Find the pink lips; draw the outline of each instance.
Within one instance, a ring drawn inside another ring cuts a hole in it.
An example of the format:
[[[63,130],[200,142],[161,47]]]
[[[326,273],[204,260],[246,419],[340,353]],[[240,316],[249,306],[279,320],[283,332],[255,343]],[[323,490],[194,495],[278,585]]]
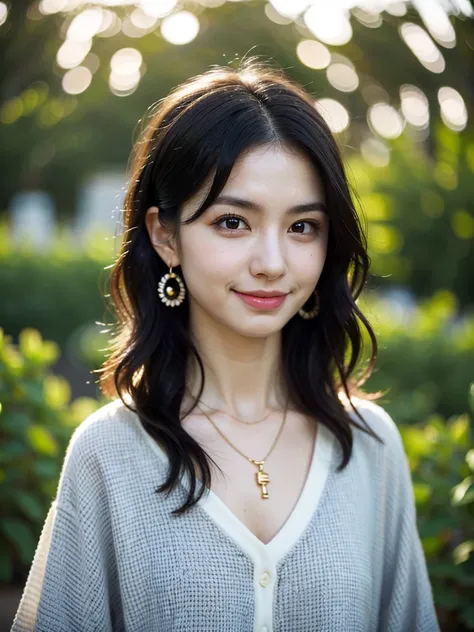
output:
[[[234,290],[235,294],[244,302],[254,308],[261,310],[269,310],[274,309],[280,306],[284,301],[287,295],[274,296],[270,297],[263,297],[247,294],[240,293]]]

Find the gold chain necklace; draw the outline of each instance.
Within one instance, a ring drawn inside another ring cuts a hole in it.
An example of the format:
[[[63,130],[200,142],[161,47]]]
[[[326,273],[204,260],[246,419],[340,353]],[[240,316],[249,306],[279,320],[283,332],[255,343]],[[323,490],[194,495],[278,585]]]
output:
[[[262,418],[256,421],[249,422],[247,421],[242,420],[237,417],[234,416],[229,413],[224,413],[236,420],[246,425],[256,425],[266,420],[274,411],[270,409],[270,412]],[[201,400],[200,403],[205,405],[208,409],[209,408],[215,412],[222,412],[208,405]],[[192,394],[188,389],[188,393],[193,397],[194,397]],[[200,408],[201,412],[204,412],[201,410]]]
[[[229,441],[208,415],[204,412],[198,404],[196,405],[199,409],[208,419],[225,441],[236,451],[254,465],[257,466],[258,470],[255,475],[257,484],[261,489],[261,499],[269,499],[267,485],[271,481],[268,473],[264,471],[264,465],[266,460],[273,450],[280,436],[286,421],[289,395],[288,395],[284,411],[283,420],[277,435],[267,455],[261,460],[254,460],[247,456]]]

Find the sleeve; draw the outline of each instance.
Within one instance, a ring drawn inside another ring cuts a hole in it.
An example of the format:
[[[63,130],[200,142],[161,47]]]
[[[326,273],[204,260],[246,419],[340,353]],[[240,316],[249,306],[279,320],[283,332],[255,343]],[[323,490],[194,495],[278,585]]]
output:
[[[98,479],[94,477],[90,459],[78,459],[79,446],[70,446],[63,468],[56,498],[52,503],[46,518],[12,627],[10,632],[103,632],[123,630],[112,535],[107,520],[106,504],[102,495],[96,491],[101,488]]]
[[[393,419],[384,411],[391,430],[388,449],[387,477],[385,482],[386,490],[386,512],[382,592],[379,616],[378,632],[440,632],[426,560],[418,530],[414,492],[408,460],[400,433]]]

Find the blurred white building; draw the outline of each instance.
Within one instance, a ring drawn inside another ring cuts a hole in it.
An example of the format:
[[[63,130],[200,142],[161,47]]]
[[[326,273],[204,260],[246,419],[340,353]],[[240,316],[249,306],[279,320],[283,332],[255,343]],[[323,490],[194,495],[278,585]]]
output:
[[[73,223],[73,231],[78,244],[84,244],[88,237],[94,234],[103,234],[110,238],[123,233],[123,223],[122,212],[126,186],[126,178],[123,171],[108,171],[96,174],[88,179],[83,185],[79,197],[76,217]]]
[[[47,192],[40,190],[24,190],[16,193],[11,199],[9,205],[10,236],[14,245],[28,244],[36,250],[48,251],[54,239],[56,227],[55,206],[52,198]]]

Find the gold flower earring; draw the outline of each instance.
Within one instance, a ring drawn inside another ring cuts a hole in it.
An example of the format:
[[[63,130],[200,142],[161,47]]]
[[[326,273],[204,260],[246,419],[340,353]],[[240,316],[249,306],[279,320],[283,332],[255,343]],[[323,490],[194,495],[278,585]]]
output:
[[[166,306],[171,307],[179,306],[183,301],[186,295],[186,290],[183,282],[180,276],[172,271],[172,267],[170,265],[169,272],[170,273],[164,274],[158,284],[158,293],[161,300]]]
[[[299,309],[298,313],[302,318],[306,320],[314,318],[315,316],[319,314],[320,306],[320,301],[319,294],[316,288],[313,293],[315,304],[311,310],[307,311],[302,308]]]

